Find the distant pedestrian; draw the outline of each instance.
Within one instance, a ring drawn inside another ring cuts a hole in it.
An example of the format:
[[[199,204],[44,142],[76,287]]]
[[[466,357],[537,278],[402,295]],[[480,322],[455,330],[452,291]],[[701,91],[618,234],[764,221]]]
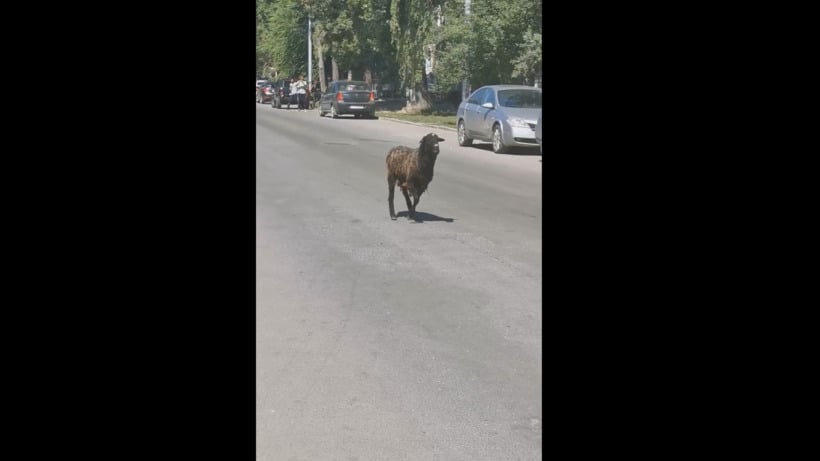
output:
[[[297,95],[298,107],[301,112],[307,110],[306,97],[306,92],[307,84],[304,79],[304,78],[301,74],[294,85],[294,87]]]
[[[319,78],[316,78],[312,84],[310,90],[309,95],[309,99],[313,102],[314,106],[313,109],[318,104],[321,97],[321,86]]]

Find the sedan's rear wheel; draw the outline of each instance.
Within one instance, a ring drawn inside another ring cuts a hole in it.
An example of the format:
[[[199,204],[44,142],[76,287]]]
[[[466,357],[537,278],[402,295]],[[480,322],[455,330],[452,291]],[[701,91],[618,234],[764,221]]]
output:
[[[459,120],[457,130],[457,138],[459,146],[472,146],[472,140],[466,136],[466,130],[465,125],[463,120]]]

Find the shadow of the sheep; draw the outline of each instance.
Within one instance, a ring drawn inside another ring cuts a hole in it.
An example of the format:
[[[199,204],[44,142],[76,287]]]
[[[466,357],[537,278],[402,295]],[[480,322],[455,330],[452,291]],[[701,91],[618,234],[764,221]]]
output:
[[[441,221],[450,223],[454,222],[454,218],[446,218],[424,212],[416,211],[415,216],[413,220],[416,222],[437,221]],[[408,215],[408,211],[399,211],[397,214],[397,219],[402,217],[406,218]]]

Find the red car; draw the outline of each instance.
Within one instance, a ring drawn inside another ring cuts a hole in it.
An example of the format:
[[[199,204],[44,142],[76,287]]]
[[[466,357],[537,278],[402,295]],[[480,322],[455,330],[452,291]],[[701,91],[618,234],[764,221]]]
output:
[[[268,81],[259,85],[256,90],[256,103],[267,103],[272,101],[274,93],[272,86],[272,82]]]

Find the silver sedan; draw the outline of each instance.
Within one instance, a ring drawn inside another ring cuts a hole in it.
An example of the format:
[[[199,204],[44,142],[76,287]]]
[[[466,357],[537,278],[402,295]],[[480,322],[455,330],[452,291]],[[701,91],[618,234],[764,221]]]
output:
[[[512,147],[539,148],[535,135],[535,129],[538,118],[541,114],[541,89],[522,85],[489,85],[478,89],[459,105],[457,112],[458,143],[462,146],[470,146],[474,140],[492,142],[494,153],[506,153]]]

